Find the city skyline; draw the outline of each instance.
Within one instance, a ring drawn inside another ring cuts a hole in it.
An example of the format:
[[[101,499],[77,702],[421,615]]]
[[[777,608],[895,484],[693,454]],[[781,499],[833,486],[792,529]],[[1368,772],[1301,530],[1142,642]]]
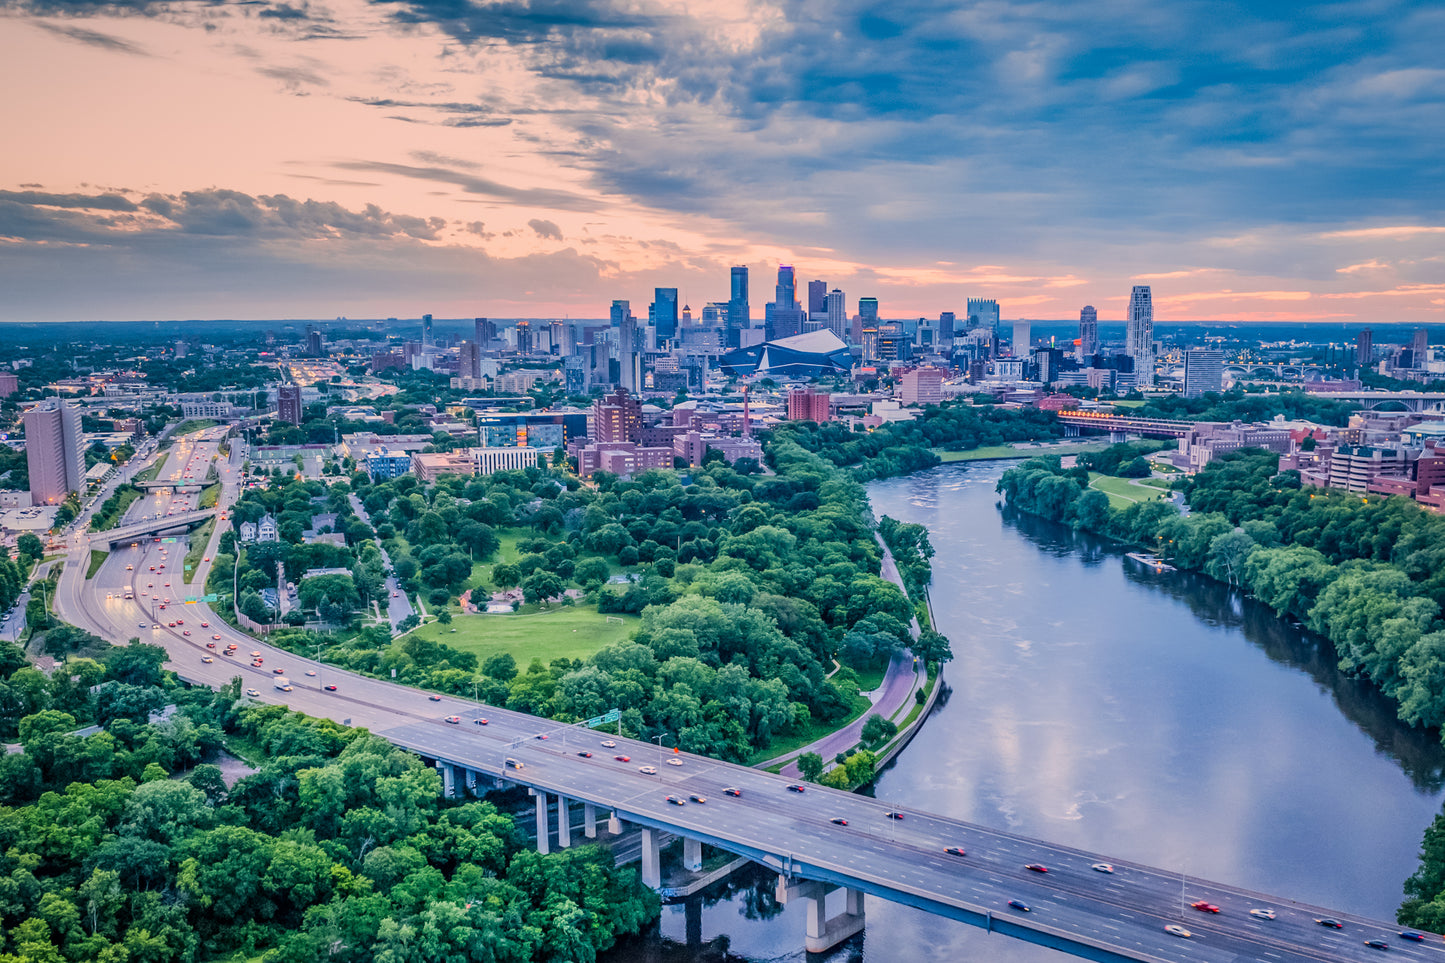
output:
[[[787,4],[503,3],[161,4],[143,0],[77,5],[11,0],[0,42],[0,71],[17,96],[4,107],[12,148],[0,162],[0,320],[383,316],[413,313],[420,302],[439,317],[595,316],[616,296],[677,287],[681,304],[724,300],[732,264],[770,280],[780,262],[849,293],[877,296],[891,317],[933,315],[974,298],[996,299],[1017,316],[1067,318],[1092,303],[1106,319],[1123,316],[1133,284],[1156,285],[1156,320],[1427,322],[1445,320],[1445,215],[1437,186],[1444,115],[1435,58],[1445,24],[1426,4],[1354,9],[1306,5],[1274,13],[1212,5],[1137,13],[1128,4],[995,6],[850,3],[824,13]]]

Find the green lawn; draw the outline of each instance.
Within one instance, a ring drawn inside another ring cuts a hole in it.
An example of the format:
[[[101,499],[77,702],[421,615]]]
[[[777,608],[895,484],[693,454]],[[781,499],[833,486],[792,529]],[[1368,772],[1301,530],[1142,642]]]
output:
[[[481,586],[491,589],[491,570],[495,564],[514,561],[521,556],[517,548],[517,541],[525,535],[530,539],[532,535],[516,529],[497,531],[500,547],[488,562],[474,562],[471,575],[465,584],[468,589]]]
[[[127,488],[121,491],[115,512],[110,515],[102,517],[98,513],[92,517],[91,530],[96,531],[102,531],[115,528],[134,502],[143,496],[141,490],[134,488]]]
[[[184,581],[188,583],[192,581],[196,566],[200,563],[208,544],[210,536],[216,522],[213,516],[204,523],[192,533],[190,547],[184,559],[183,574]]]
[[[108,556],[108,552],[91,549],[89,563],[86,575],[86,579],[92,579],[96,573]]]
[[[1137,479],[1139,484],[1167,491],[1171,489],[1172,481],[1164,479],[1154,478],[1147,478]]]
[[[1109,403],[1115,407],[1132,408],[1136,408],[1144,406],[1147,402],[1143,400],[1115,400]]]
[[[198,500],[198,507],[201,509],[212,508],[217,505],[222,485],[218,482],[203,489]]]
[[[1010,445],[986,446],[962,452],[946,451],[935,451],[944,462],[948,462],[1001,459],[1024,459],[1041,455],[1068,455],[1092,451],[1101,451],[1108,447],[1108,442],[1079,442],[1075,443],[1049,444],[1038,447],[1017,447]]]
[[[176,428],[170,437],[177,437],[216,426],[218,422],[211,419],[192,419],[183,422]]]
[[[432,621],[414,631],[417,635],[475,654],[481,662],[496,654],[510,653],[523,670],[535,658],[541,659],[544,664],[561,657],[580,659],[589,657],[601,648],[630,638],[640,620],[632,615],[612,616],[623,619],[622,623],[610,622],[591,605],[566,607],[555,607],[549,611],[515,615],[456,615],[449,626]]]
[[[138,474],[132,479],[137,484],[148,481],[152,481],[156,479],[160,473],[169,457],[168,453],[163,452],[157,455],[154,463],[148,468]]]
[[[1149,487],[1135,486],[1130,479],[1119,478],[1091,472],[1091,487],[1104,491],[1109,498],[1112,507],[1119,509],[1126,509],[1133,503],[1149,501],[1162,497],[1162,492],[1149,490]]]

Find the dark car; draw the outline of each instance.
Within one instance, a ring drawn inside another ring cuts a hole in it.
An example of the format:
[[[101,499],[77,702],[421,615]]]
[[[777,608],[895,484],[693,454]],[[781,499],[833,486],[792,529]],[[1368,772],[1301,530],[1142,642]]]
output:
[[[1382,950],[1389,950],[1389,945],[1386,941],[1378,939],[1366,940],[1364,945],[1371,948]]]
[[[839,817],[834,817],[829,821],[833,824],[843,826],[847,826],[848,822],[845,818]]]
[[[669,795],[665,797],[667,802],[673,805],[680,806],[685,804],[684,800],[677,796],[673,795]]]
[[[1026,904],[1019,900],[1015,899],[1008,900],[1008,906],[1023,912],[1031,912],[1031,908]]]
[[[329,684],[323,687],[327,691],[333,691],[331,692],[337,691],[337,686],[333,684]]]
[[[442,701],[440,696],[434,694],[428,696],[429,701],[438,702]]]
[[[802,785],[798,784],[791,784],[786,788],[790,791],[798,793],[802,793],[806,790]]]
[[[1423,942],[1425,938],[1423,934],[1412,931],[1403,931],[1398,934],[1403,939],[1415,942]]]
[[[1344,926],[1341,922],[1332,918],[1321,918],[1314,921],[1318,924],[1330,928],[1340,929]]]
[[[473,720],[474,725],[484,726],[489,724],[489,720],[485,718],[478,718]]]
[[[885,814],[888,818],[895,820],[901,820],[905,817],[902,813],[895,811],[890,811]]]
[[[742,794],[741,790],[735,787],[726,787],[723,791],[725,795],[736,797],[740,797]]]
[[[589,751],[585,750],[577,751],[577,756],[584,758],[592,758],[593,754]]]
[[[706,797],[700,794],[693,793],[688,796],[691,802],[702,804],[706,803]]]
[[[623,755],[617,755],[613,757],[617,761],[626,763],[631,761],[629,756]]]
[[[536,734],[535,739],[541,740],[545,740],[550,737],[546,734]]]
[[[1024,868],[1028,870],[1040,873],[1048,873],[1048,868],[1040,864],[1026,864]]]
[[[954,846],[945,848],[944,853],[961,857],[966,856],[965,850],[962,847]]]

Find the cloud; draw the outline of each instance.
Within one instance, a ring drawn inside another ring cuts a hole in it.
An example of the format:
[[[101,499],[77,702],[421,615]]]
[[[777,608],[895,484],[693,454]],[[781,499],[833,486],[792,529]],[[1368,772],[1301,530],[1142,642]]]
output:
[[[35,26],[52,33],[93,47],[117,52],[148,56],[148,52],[126,40],[101,32],[73,25],[56,23],[44,20],[31,21]]]
[[[105,193],[88,195],[78,193],[56,194],[32,190],[22,191],[10,191],[0,190],[0,201],[29,206],[129,212],[138,209],[135,203],[123,195],[116,193]]]
[[[540,219],[530,219],[528,224],[539,238],[560,241],[564,239],[559,227],[552,221]]]
[[[302,67],[261,67],[256,70],[261,75],[280,81],[287,92],[300,95],[306,93],[306,87],[329,87],[329,81],[314,70]]]
[[[1403,239],[1426,235],[1445,234],[1445,226],[1413,225],[1398,225],[1392,226],[1351,229],[1323,233],[1317,236],[1324,239],[1351,238],[1374,239]]]
[[[579,194],[548,188],[516,188],[479,176],[435,165],[423,167],[373,161],[348,161],[334,164],[336,168],[352,171],[388,174],[454,185],[467,193],[483,195],[532,207],[576,211],[592,211],[600,209],[600,202]]]

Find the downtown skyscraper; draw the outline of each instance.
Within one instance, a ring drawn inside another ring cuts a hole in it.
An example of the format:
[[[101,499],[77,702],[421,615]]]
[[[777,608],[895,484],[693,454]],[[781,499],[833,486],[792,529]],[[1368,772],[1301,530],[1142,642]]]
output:
[[[738,348],[740,344],[741,331],[750,327],[749,275],[747,266],[732,266],[731,271],[730,296],[727,306],[726,331],[723,343],[726,348]]]
[[[1126,353],[1133,359],[1136,384],[1142,387],[1152,385],[1154,381],[1154,351],[1152,297],[1151,288],[1147,285],[1136,285],[1132,289],[1126,320]]]
[[[37,505],[60,505],[69,493],[83,491],[85,484],[85,466],[80,408],[57,401],[45,401],[23,413],[28,471],[32,501]]]
[[[1081,309],[1079,327],[1079,344],[1076,357],[1081,364],[1089,363],[1099,350],[1097,310],[1091,305],[1087,305]]]

